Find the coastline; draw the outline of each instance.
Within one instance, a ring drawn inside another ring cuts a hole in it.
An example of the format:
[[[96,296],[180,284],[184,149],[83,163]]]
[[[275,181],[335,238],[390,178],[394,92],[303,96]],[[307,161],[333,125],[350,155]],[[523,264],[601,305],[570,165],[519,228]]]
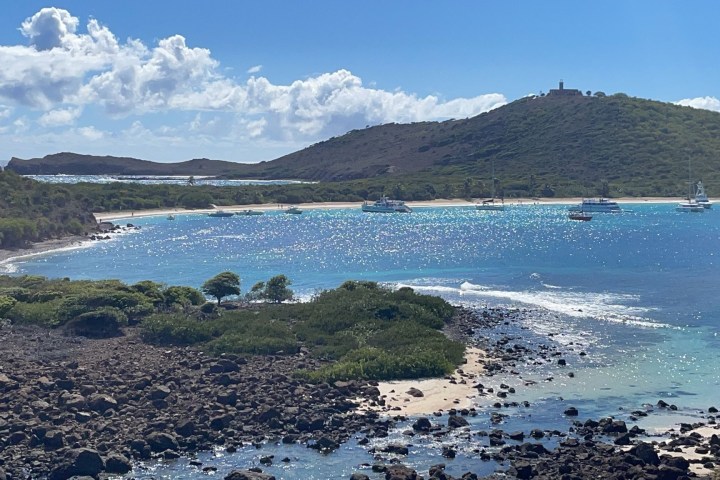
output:
[[[477,347],[467,346],[465,357],[466,362],[452,374],[445,377],[382,382],[378,382],[379,397],[385,401],[383,405],[366,401],[361,404],[359,411],[372,411],[394,415],[398,414],[414,416],[423,415],[430,415],[436,412],[446,412],[452,409],[464,409],[477,406],[476,401],[480,394],[474,387],[478,378],[485,374],[484,361],[487,357],[487,353]],[[422,392],[421,397],[416,391]],[[415,395],[408,392],[414,391]]]
[[[1,266],[21,258],[29,257],[55,251],[82,248],[88,245],[92,242],[89,238],[82,236],[72,236],[48,240],[34,243],[29,247],[11,250],[4,249],[0,249],[0,270],[2,270]]]
[[[160,208],[134,211],[119,211],[95,213],[95,217],[98,222],[111,221],[121,219],[125,220],[137,217],[142,217],[193,214],[209,214],[213,209]],[[583,197],[568,197],[566,198],[515,198],[503,203],[508,206],[562,205],[580,203]],[[406,202],[410,208],[436,207],[473,207],[476,203],[461,199],[438,199],[427,201],[416,201]],[[320,202],[316,203],[309,203],[293,204],[301,209],[306,210],[351,209],[361,207],[363,202]],[[221,209],[230,212],[237,212],[250,209],[266,212],[283,210],[291,204],[266,204],[253,204],[220,206]],[[621,204],[674,203],[682,200],[676,197],[622,197],[611,199]]]

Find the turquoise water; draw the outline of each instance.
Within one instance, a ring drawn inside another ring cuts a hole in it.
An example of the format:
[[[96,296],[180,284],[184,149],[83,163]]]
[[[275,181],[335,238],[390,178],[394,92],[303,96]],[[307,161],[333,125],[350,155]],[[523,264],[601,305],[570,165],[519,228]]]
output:
[[[569,404],[580,408],[581,417],[620,416],[662,399],[677,405],[684,422],[712,405],[719,406],[720,376],[720,296],[715,292],[720,284],[720,210],[694,214],[677,213],[670,204],[626,205],[622,214],[596,214],[591,222],[568,221],[565,206],[511,206],[503,212],[482,212],[469,208],[420,208],[410,215],[363,214],[358,210],[307,211],[301,216],[274,212],[261,216],[210,218],[204,215],[180,215],[172,222],[163,217],[126,219],[142,229],[83,248],[23,259],[1,267],[11,272],[83,279],[117,278],[130,283],[145,280],[199,287],[205,280],[225,269],[240,274],[245,292],[256,282],[281,273],[288,275],[299,298],[308,298],[321,289],[335,287],[346,279],[366,279],[408,286],[469,306],[502,305],[529,309],[517,324],[502,326],[496,334],[513,335],[519,342],[552,344],[562,349],[570,367],[563,369],[549,363],[518,365],[522,378],[502,379],[519,390],[514,401],[529,400],[532,407],[509,411],[505,431],[569,427],[562,413]],[[329,457],[269,444],[261,450],[207,458],[219,465],[249,466],[268,451],[295,459],[288,467],[271,467],[280,478],[341,478],[373,459],[364,450],[349,445]],[[481,467],[470,451],[451,462],[434,456],[433,449],[418,445],[408,462],[419,466],[446,461],[453,475]],[[154,465],[145,478],[199,478],[200,474],[175,463],[165,466]],[[679,419],[656,413],[639,425],[666,428]],[[489,429],[487,414],[473,419],[473,429]],[[303,463],[323,465],[315,477],[300,468]],[[568,369],[575,373],[575,378],[567,378]]]

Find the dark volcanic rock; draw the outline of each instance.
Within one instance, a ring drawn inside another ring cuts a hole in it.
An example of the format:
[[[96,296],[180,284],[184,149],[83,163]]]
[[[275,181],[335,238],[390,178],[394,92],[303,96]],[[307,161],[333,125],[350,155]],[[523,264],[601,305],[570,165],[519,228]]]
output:
[[[223,478],[226,480],[275,480],[274,476],[262,473],[249,470],[235,470]]]
[[[104,463],[99,453],[95,450],[83,448],[81,449],[70,450],[67,455],[66,461],[51,471],[48,480],[65,480],[74,476],[81,476],[85,475],[94,477],[101,473],[105,467]]]

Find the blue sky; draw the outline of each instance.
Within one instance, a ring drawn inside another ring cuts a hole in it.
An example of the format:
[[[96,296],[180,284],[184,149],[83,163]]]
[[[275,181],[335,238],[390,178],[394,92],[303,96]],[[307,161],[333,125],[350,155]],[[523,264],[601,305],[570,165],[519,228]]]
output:
[[[158,161],[178,161],[202,157],[247,162],[269,160],[347,131],[381,123],[438,120],[473,116],[518,98],[554,88],[561,77],[567,87],[637,96],[720,111],[717,22],[720,3],[712,1],[675,2],[665,1],[495,1],[257,1],[60,1],[53,3],[24,0],[4,5],[0,21],[0,162],[15,156],[26,158],[63,151],[128,156]]]

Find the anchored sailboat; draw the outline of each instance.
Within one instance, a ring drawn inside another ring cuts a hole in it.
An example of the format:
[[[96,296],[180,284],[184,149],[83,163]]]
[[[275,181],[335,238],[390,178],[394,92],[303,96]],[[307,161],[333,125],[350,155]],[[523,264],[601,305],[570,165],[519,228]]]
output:
[[[482,202],[475,205],[476,210],[500,211],[504,210],[504,203],[495,203],[495,184],[494,163],[493,159],[492,166],[491,191],[491,198],[482,201]]]

